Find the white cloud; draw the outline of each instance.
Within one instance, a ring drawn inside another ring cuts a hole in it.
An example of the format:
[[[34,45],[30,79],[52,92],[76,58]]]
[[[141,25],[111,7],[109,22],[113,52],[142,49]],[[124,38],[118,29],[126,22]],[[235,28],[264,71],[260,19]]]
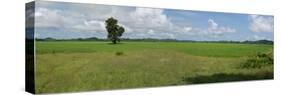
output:
[[[130,33],[134,33],[134,36],[132,36],[132,34],[125,35],[125,37],[136,38],[144,38],[148,37],[155,38],[171,38],[172,36],[166,34],[174,31],[172,27],[173,27],[173,24],[163,12],[163,10],[161,9],[142,8],[134,8],[136,9],[128,14],[126,21],[122,21],[125,23],[120,22],[130,28],[133,32]],[[125,15],[126,17],[126,14],[122,14]]]
[[[273,40],[268,38],[267,38],[263,36],[257,35],[253,35],[249,37],[248,36],[247,40],[255,41],[260,40]]]
[[[155,33],[151,28],[148,32],[149,35],[154,35]]]
[[[218,24],[212,19],[209,19],[208,22],[208,26],[210,30],[216,30],[218,28]]]
[[[103,21],[93,20],[89,20],[91,21],[84,21],[84,24],[81,25],[84,27],[78,28],[76,28],[81,30],[96,31],[106,31],[105,25]]]
[[[224,26],[219,26],[213,19],[209,19],[208,22],[208,27],[207,32],[211,34],[215,34],[220,35],[224,33],[231,33],[236,32],[236,30],[232,28]]]
[[[249,29],[253,32],[273,32],[274,30],[274,22],[273,17],[268,16],[268,17],[257,15],[250,15],[250,24]]]
[[[90,18],[84,18],[84,15],[82,14],[70,12],[53,9],[42,8],[38,8],[35,13],[36,18],[35,23],[35,27],[56,28],[64,29],[65,31],[84,32],[100,32],[105,31],[105,26],[104,21],[92,19],[88,20]]]
[[[170,39],[179,38],[185,38],[190,35],[195,36],[207,36],[205,37],[221,36],[227,33],[232,33],[237,31],[232,28],[220,25],[212,19],[205,22],[209,25],[205,28],[201,28],[189,26],[179,26],[172,22],[166,14],[165,15],[163,9],[144,8],[124,7],[113,6],[97,5],[86,5],[82,6],[79,4],[69,4],[66,9],[62,10],[59,8],[54,8],[52,3],[45,3],[37,5],[35,14],[36,18],[36,27],[42,27],[49,28],[47,27],[62,29],[67,33],[67,31],[76,32],[86,32],[97,33],[96,37],[102,38],[106,37],[106,31],[104,22],[107,18],[112,17],[117,18],[119,22],[118,23],[125,28],[125,32],[123,37],[130,38],[156,38],[163,39],[172,38]]]
[[[164,13],[163,15],[163,10],[161,9],[142,8],[136,8],[135,12],[132,12],[130,15],[132,19],[131,20],[135,22],[135,27],[153,28],[157,28],[161,29],[162,28],[170,25],[171,23],[167,18],[167,17]]]
[[[192,31],[192,27],[183,27],[183,31],[185,32],[189,32]]]
[[[196,27],[191,27],[183,28],[183,30],[187,31],[182,33],[185,33],[181,35],[189,35],[201,37],[208,37],[215,38],[223,36],[227,34],[236,32],[236,29],[226,26],[219,25],[217,22],[212,19],[207,19],[209,20],[205,22],[209,25],[205,28],[204,26],[203,28],[201,27],[202,28]]]
[[[64,28],[72,26],[76,21],[72,21],[76,19],[71,18],[71,16],[67,16],[66,17],[65,12],[58,10],[53,10],[45,8],[39,8],[37,9],[36,10],[35,14],[37,14],[35,19],[35,27],[57,27]]]
[[[258,35],[254,35],[253,38],[255,40],[262,40],[267,38],[259,36]]]

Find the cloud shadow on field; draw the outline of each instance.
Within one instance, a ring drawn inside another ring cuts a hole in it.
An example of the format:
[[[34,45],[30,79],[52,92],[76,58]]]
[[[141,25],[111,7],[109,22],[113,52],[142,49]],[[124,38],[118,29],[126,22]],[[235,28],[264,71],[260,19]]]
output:
[[[264,73],[248,74],[233,74],[221,73],[210,75],[209,76],[203,75],[195,77],[189,78],[183,78],[182,82],[183,80],[186,83],[198,84],[203,83],[208,83],[225,82],[241,81],[256,80],[273,79],[273,72],[262,72]]]

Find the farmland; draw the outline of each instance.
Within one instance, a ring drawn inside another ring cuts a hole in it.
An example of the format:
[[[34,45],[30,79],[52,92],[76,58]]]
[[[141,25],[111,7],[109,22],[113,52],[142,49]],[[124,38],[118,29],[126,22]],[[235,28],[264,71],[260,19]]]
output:
[[[35,79],[36,89],[36,93],[68,92],[98,90],[118,89],[131,88],[149,87],[166,86],[205,83],[236,81],[248,80],[271,79],[273,78],[273,65],[271,64],[259,67],[260,68],[241,68],[241,64],[246,63],[248,59],[259,54],[266,54],[273,51],[273,45],[257,44],[242,44],[226,43],[176,42],[122,42],[118,44],[111,44],[110,42],[100,41],[36,41],[36,75]]]

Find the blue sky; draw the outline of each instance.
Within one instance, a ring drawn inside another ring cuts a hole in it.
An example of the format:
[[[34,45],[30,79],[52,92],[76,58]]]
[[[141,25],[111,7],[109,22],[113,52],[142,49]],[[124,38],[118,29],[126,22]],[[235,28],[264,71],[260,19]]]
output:
[[[120,25],[121,25],[125,28],[125,32],[122,37],[125,38],[145,38],[168,39],[188,40],[207,41],[230,40],[234,41],[255,40],[263,40],[261,39],[273,40],[274,28],[273,26],[274,20],[273,16],[261,15],[242,14],[230,13],[208,12],[184,10],[159,9],[151,8],[145,8],[121,6],[114,6],[90,4],[65,3],[59,2],[41,1],[37,1],[34,16],[36,17],[35,22],[36,38],[45,38],[50,37],[58,39],[86,38],[91,37],[106,38],[107,33],[106,31],[104,22],[107,18],[112,17],[118,19]]]

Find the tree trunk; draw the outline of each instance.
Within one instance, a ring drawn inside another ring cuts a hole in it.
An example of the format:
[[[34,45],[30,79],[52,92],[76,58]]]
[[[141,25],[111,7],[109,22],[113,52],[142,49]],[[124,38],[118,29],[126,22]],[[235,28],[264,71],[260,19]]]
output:
[[[116,40],[113,40],[113,44],[116,44]]]

